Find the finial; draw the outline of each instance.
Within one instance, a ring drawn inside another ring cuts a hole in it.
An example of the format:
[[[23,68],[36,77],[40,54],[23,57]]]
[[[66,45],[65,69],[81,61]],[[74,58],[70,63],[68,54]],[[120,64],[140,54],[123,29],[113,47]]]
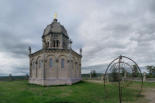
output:
[[[54,19],[57,19],[57,13],[54,14]]]
[[[31,47],[29,45],[28,51],[29,49],[29,54],[31,54]]]
[[[82,48],[80,48],[80,54],[82,57]]]
[[[72,42],[70,38],[69,40],[69,49],[73,48],[72,47]]]
[[[120,54],[119,59],[122,59],[122,55],[121,56]]]

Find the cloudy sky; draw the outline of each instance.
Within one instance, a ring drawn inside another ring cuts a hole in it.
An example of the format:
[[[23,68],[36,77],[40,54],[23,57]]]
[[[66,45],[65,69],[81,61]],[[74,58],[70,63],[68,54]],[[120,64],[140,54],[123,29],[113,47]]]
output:
[[[121,54],[132,58],[140,65],[155,65],[155,0],[0,0],[0,75],[3,75],[11,73],[15,75],[19,75],[24,74],[28,72],[29,61],[28,54],[27,46],[32,46],[33,52],[37,50],[41,49],[41,37],[43,33],[44,28],[53,21],[53,16],[55,12],[58,14],[58,20],[67,30],[69,35],[73,42],[73,49],[77,51],[79,48],[83,48],[83,53],[82,66],[84,67],[93,65],[97,65],[109,63],[113,59]]]

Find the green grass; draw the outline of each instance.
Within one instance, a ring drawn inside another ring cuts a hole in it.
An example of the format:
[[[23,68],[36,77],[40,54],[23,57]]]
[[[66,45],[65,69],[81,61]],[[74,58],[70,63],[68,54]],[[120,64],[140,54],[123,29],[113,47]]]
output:
[[[155,82],[144,82],[143,86],[145,87],[143,88],[155,88]]]
[[[43,87],[41,86],[28,84],[27,81],[0,81],[0,103],[117,103],[118,99],[118,88],[113,85],[108,85],[106,90],[104,90],[104,84],[85,82],[83,81],[79,83],[75,84],[71,86],[59,86]],[[124,101],[135,101],[135,95],[137,91],[133,89],[129,88],[131,89],[122,89],[126,92],[122,93],[125,95],[123,98]],[[146,84],[144,85],[148,85],[150,84]],[[106,91],[107,89],[108,91],[108,92]]]

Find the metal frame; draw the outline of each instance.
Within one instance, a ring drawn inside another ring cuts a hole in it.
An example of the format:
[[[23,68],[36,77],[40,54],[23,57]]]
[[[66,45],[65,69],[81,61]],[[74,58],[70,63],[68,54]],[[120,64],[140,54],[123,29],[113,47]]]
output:
[[[128,60],[133,62],[131,63],[135,63],[134,64],[140,73],[141,79],[141,88],[139,94],[141,93],[143,86],[143,76],[141,71],[138,65],[135,61],[128,57],[124,56],[121,56],[120,54],[120,56],[116,58],[112,61],[110,63],[107,67],[104,75],[104,89],[106,85],[106,78],[108,70],[112,68],[114,65],[118,64],[118,67],[119,71],[118,69],[119,73],[118,71],[119,75],[118,73],[119,79],[120,77],[120,65],[121,63],[124,64],[128,65],[131,69],[133,67],[128,63],[122,61],[123,57],[124,58]],[[119,102],[122,103],[122,93],[120,83],[121,83],[121,79],[120,78],[118,82],[119,97]],[[118,62],[114,63],[114,62],[118,60]]]

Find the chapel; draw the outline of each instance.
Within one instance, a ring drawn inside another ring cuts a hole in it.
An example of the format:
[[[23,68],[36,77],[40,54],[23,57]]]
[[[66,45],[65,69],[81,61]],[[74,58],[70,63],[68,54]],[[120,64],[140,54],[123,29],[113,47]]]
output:
[[[79,53],[75,52],[72,48],[71,46],[72,42],[68,35],[67,31],[64,26],[59,23],[61,22],[58,22],[57,18],[54,18],[51,24],[47,25],[47,26],[44,30],[42,37],[42,49],[39,50],[33,53],[31,53],[31,47],[29,47],[29,57],[30,65],[29,72],[29,83],[34,84],[43,85],[41,86],[60,85],[72,85],[72,84],[80,81],[81,79],[81,63],[82,53],[82,49],[80,49]]]

